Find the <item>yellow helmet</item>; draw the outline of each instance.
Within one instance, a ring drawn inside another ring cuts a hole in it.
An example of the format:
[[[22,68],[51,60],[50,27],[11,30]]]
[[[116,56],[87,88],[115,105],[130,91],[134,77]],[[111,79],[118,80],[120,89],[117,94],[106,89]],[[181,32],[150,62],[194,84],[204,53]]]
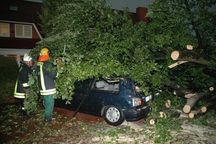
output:
[[[49,60],[49,49],[45,47],[41,49],[40,54],[38,58],[39,63],[40,62],[44,62],[48,60]]]
[[[41,49],[40,54],[41,55],[48,55],[49,53],[49,49],[45,47]]]

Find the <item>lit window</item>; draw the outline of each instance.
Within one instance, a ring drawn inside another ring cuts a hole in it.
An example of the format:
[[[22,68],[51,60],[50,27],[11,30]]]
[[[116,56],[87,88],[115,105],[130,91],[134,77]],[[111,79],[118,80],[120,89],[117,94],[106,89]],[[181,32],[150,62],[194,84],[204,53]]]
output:
[[[32,27],[33,26],[29,25],[16,24],[15,27],[15,37],[20,38],[32,38]]]
[[[3,37],[9,37],[10,35],[10,31],[9,24],[7,23],[0,23],[0,36]]]

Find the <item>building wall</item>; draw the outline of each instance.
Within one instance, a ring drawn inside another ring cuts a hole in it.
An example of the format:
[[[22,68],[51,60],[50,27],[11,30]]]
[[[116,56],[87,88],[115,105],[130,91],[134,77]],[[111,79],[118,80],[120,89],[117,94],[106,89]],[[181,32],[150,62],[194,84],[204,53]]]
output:
[[[10,23],[10,36],[8,37],[2,36],[4,37],[0,37],[0,55],[16,57],[18,64],[22,57],[25,53],[29,53],[31,49],[35,47],[36,42],[41,40],[40,30],[39,23],[40,25],[40,20],[39,15],[41,12],[42,3],[35,2],[23,0],[1,0],[0,3],[0,23],[4,22],[5,23]],[[28,38],[16,37],[15,34],[15,24],[30,25],[32,26],[32,38]]]
[[[31,2],[22,0],[1,0],[0,3],[0,20],[8,20],[24,22],[29,22],[36,23],[34,24],[40,23],[39,15],[41,12],[41,8],[42,4],[40,3]]]

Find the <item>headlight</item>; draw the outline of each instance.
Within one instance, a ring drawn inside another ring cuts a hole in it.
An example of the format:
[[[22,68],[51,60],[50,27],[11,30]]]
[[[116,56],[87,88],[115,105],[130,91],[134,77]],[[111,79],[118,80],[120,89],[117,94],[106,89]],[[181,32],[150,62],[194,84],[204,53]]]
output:
[[[143,99],[139,98],[132,98],[132,106],[139,106],[144,104],[144,103]]]

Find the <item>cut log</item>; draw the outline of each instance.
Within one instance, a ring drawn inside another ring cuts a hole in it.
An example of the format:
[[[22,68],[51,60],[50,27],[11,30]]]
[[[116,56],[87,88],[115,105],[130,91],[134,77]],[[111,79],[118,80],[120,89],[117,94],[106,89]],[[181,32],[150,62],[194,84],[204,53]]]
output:
[[[175,60],[180,60],[185,58],[189,58],[196,59],[200,58],[200,56],[197,56],[199,55],[195,52],[191,50],[184,50],[180,51],[176,50],[172,52],[171,55],[172,60],[177,61]]]
[[[168,108],[172,107],[171,106],[171,100],[167,100],[165,103],[165,107]]]
[[[160,117],[161,118],[167,118],[167,117],[166,113],[161,111],[160,113],[159,111]]]
[[[172,60],[176,61],[177,59],[179,62],[172,64],[169,66],[167,67],[171,68],[175,67],[186,62],[189,62],[205,65],[209,67],[207,68],[214,69],[216,68],[208,61],[199,56],[196,52],[192,51],[190,46],[187,47],[190,49],[181,51],[176,50],[171,53],[171,56]]]
[[[216,96],[213,96],[205,105],[201,107],[201,111],[204,113],[211,107],[215,105],[216,103]]]
[[[212,86],[213,87],[209,87],[209,91],[212,91],[210,92],[214,91],[214,87]]]
[[[201,106],[201,110],[203,113],[207,112],[207,106],[203,106],[202,108]]]
[[[191,45],[186,45],[186,49],[189,50],[193,50],[193,46]]]
[[[189,113],[190,112],[192,107],[196,104],[196,102],[207,94],[206,92],[201,92],[203,93],[198,93],[194,96],[188,99],[187,98],[187,102],[183,108],[183,112],[185,113]]]
[[[199,110],[194,110],[190,112],[188,116],[189,116],[189,118],[193,119],[196,115],[205,113],[206,112],[202,112],[201,109],[197,109]]]
[[[155,125],[155,123],[156,123],[154,119],[150,119],[149,122],[150,125]]]
[[[177,60],[179,58],[180,54],[180,52],[176,50],[177,51],[173,51],[171,54],[171,56],[172,60]]]

